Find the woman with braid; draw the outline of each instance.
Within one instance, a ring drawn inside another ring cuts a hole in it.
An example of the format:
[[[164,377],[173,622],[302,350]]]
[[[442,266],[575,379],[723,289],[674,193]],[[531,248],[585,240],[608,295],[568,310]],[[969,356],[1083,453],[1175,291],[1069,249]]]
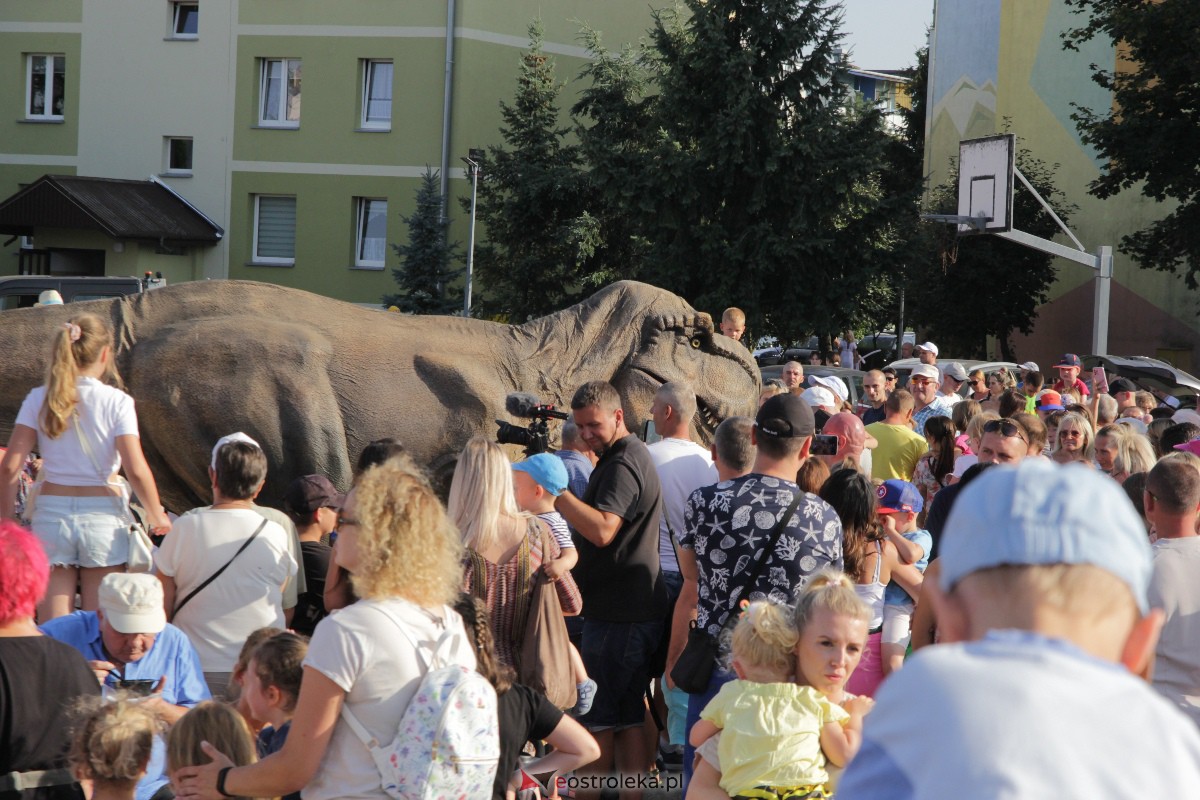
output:
[[[493,800],[503,800],[519,789],[525,776],[567,772],[589,763],[599,757],[599,748],[594,739],[580,724],[557,708],[543,695],[526,686],[513,682],[512,670],[501,663],[496,655],[486,604],[464,592],[453,607],[459,613],[475,650],[477,669],[494,687],[498,696],[498,717],[500,740],[500,756],[493,791]],[[555,749],[549,754],[526,764],[522,771],[518,769],[519,757],[525,742],[544,740]]]

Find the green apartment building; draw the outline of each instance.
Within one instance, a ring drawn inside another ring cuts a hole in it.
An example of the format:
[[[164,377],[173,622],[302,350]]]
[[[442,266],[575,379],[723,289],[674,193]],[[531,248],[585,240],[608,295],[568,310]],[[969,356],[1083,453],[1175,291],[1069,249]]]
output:
[[[169,282],[229,278],[274,282],[354,302],[373,303],[393,288],[391,243],[403,240],[419,179],[427,167],[444,170],[453,238],[465,241],[467,221],[455,198],[470,194],[461,157],[471,149],[499,143],[500,101],[511,100],[530,21],[542,19],[546,51],[556,57],[560,79],[574,80],[588,56],[577,40],[582,23],[602,31],[607,47],[638,39],[652,23],[646,0],[140,0],[0,0],[0,204],[0,275],[35,269],[72,274],[126,275],[159,270]],[[40,181],[44,175],[115,179],[108,182]],[[563,106],[570,105],[577,88],[571,83],[563,93]],[[159,196],[172,213],[145,207]]]

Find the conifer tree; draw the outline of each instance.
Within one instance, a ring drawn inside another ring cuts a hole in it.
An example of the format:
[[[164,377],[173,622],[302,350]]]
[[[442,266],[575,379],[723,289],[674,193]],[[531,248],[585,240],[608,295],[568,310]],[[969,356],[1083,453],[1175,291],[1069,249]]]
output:
[[[427,168],[416,194],[416,208],[412,216],[402,217],[409,230],[407,243],[391,245],[400,259],[400,266],[392,271],[400,292],[382,297],[382,304],[386,307],[394,306],[407,313],[420,314],[459,314],[462,309],[462,291],[451,285],[464,271],[453,266],[461,260],[461,249],[456,243],[448,243],[445,228],[441,218],[442,201],[439,184],[439,172]]]

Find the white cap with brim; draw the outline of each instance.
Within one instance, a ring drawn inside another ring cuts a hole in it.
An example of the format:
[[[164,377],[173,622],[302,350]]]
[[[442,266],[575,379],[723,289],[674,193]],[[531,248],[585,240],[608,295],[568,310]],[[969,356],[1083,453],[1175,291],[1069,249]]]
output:
[[[841,402],[845,402],[849,396],[848,388],[844,382],[839,378],[833,375],[823,376],[812,375],[808,379],[810,386],[821,386],[831,391]]]
[[[1147,591],[1152,571],[1152,554],[1144,526],[1118,483],[1095,469],[1080,465],[1060,466],[1042,459],[1029,459],[1015,468],[1001,467],[990,469],[967,486],[956,500],[945,527],[940,549],[940,588],[949,592],[961,579],[975,572],[1005,565],[1090,564],[1112,574],[1128,586],[1142,614],[1148,611]]]
[[[164,607],[164,596],[161,582],[156,576],[142,573],[114,573],[106,576],[101,582],[98,593],[98,605],[109,625],[120,634],[156,634],[162,631],[167,623]]]
[[[807,389],[799,396],[805,401],[814,408],[819,407],[827,409],[832,409],[836,411],[838,404],[834,394],[828,389],[822,386],[815,386]]]
[[[920,350],[930,352],[936,357],[938,356],[939,352],[938,348],[934,343],[927,341],[927,342],[919,344],[914,347],[914,352]]]

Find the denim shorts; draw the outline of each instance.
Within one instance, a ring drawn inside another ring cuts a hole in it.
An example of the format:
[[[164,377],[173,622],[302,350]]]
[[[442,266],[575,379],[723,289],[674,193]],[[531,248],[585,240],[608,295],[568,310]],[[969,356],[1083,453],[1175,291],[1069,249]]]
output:
[[[117,514],[115,497],[68,497],[42,494],[38,497],[30,527],[41,542],[52,566],[75,566],[89,568],[118,566],[128,562],[129,522]]]
[[[651,677],[650,662],[659,641],[663,624],[661,620],[638,622],[608,622],[589,618],[584,621],[581,654],[590,678],[597,682],[597,690],[592,709],[579,721],[591,730],[622,729],[643,725],[645,716],[645,692]]]

